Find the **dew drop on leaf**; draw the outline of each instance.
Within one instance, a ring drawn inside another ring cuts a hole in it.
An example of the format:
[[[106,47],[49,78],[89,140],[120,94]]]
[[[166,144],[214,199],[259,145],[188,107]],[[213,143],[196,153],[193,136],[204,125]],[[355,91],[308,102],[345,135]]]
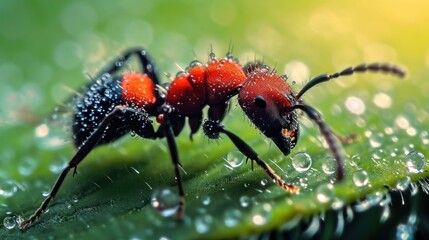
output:
[[[15,217],[9,216],[7,217],[5,217],[3,221],[3,224],[6,229],[13,229],[16,225]]]
[[[248,207],[250,203],[250,198],[247,196],[241,196],[240,199],[240,205],[244,208]]]
[[[26,220],[21,216],[19,214],[16,218],[16,223],[19,225]]]
[[[353,181],[355,185],[355,186],[359,187],[363,187],[367,185],[369,183],[369,179],[368,174],[365,170],[357,170],[353,175]]]
[[[337,165],[336,161],[332,158],[328,157],[330,158],[325,159],[325,160],[322,165],[322,169],[325,174],[329,175],[333,174],[336,170]]]
[[[342,209],[344,207],[345,203],[342,199],[336,198],[335,198],[331,205],[332,209],[337,210]]]
[[[317,199],[320,203],[326,203],[331,202],[334,196],[334,188],[332,184],[323,184],[319,186],[318,186],[316,191],[316,195]]]
[[[6,198],[8,198],[12,196],[17,192],[18,188],[14,182],[10,180],[5,180],[0,179],[0,196]]]
[[[198,233],[205,233],[209,231],[210,230],[210,226],[213,221],[213,218],[209,215],[201,215],[203,216],[196,217],[195,222],[195,228]]]
[[[272,206],[268,203],[264,203],[264,204],[256,206],[252,211],[253,213],[251,217],[251,222],[256,225],[265,225],[268,221],[271,216]]]
[[[411,182],[411,180],[409,176],[406,176],[405,178],[399,181],[398,182],[396,186],[397,189],[401,191],[403,191],[407,190]]]
[[[370,137],[369,142],[371,146],[371,147],[376,148],[378,148],[382,146],[384,141],[384,135],[381,133],[376,133],[378,134],[374,134]]]
[[[19,164],[18,168],[18,172],[23,176],[27,176],[31,174],[37,166],[37,162],[34,158],[28,157],[27,157]]]
[[[163,189],[159,190],[155,190],[152,196],[151,203],[152,207],[159,212],[161,216],[165,217],[169,217],[175,214],[178,208],[178,196],[174,192],[169,189]]]
[[[425,156],[420,152],[416,151],[410,151],[407,155],[405,159],[406,162],[405,162],[408,169],[410,173],[417,173],[422,172],[426,162]]]
[[[224,224],[228,227],[232,227],[236,226],[239,222],[239,218],[240,218],[242,214],[241,213],[238,209],[230,209],[226,211],[225,210],[224,217]]]
[[[202,195],[204,196],[201,196],[201,200],[203,205],[208,206],[210,204],[211,200],[210,196],[206,195]]]
[[[245,157],[241,152],[237,151],[232,151],[227,154],[227,155],[224,159],[231,168],[236,168],[241,166],[244,162]]]
[[[308,186],[308,178],[304,177],[303,177],[299,179],[299,185],[303,188],[307,188]]]
[[[292,164],[295,170],[299,172],[304,172],[310,169],[311,165],[312,165],[312,161],[311,157],[307,153],[302,152],[295,154],[292,158]]]

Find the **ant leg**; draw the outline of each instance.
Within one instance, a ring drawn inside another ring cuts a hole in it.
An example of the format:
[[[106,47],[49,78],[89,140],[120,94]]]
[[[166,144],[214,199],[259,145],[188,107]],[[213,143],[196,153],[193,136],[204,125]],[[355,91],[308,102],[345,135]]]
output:
[[[155,84],[159,84],[158,70],[152,58],[144,48],[132,48],[134,49],[129,49],[123,52],[120,56],[115,59],[98,73],[95,78],[96,79],[100,78],[103,75],[107,73],[109,74],[113,74],[124,67],[129,59],[132,55],[136,55],[138,58],[142,68],[141,71],[147,74],[152,80]]]
[[[228,136],[241,153],[245,155],[249,159],[255,161],[269,176],[275,183],[288,192],[295,193],[299,192],[299,188],[291,184],[286,183],[280,176],[276,174],[274,170],[265,162],[259,158],[258,154],[246,143],[239,137],[233,133],[227,130],[220,124],[212,120],[207,120],[204,125],[204,131],[207,136],[218,136],[219,133],[222,133]]]
[[[349,135],[344,135],[332,129],[331,130],[332,134],[339,140],[344,144],[351,144],[355,141],[361,138],[360,137],[358,134],[353,133]],[[298,105],[308,105],[303,99],[299,99],[298,103],[300,104]],[[302,115],[305,113],[301,112],[301,116]]]
[[[185,196],[183,184],[181,177],[180,171],[180,167],[181,165],[179,159],[177,147],[174,136],[173,130],[171,126],[170,117],[166,114],[164,122],[165,123],[164,127],[165,137],[166,137],[173,165],[177,183],[179,196],[178,208],[176,214],[177,219],[182,219],[184,215],[185,209]]]
[[[71,169],[76,169],[77,165],[86,157],[97,144],[100,139],[111,122],[119,115],[123,114],[127,112],[135,112],[137,110],[122,106],[116,106],[114,110],[105,117],[98,127],[90,136],[81,146],[75,154],[68,164],[62,171],[55,183],[50,193],[45,199],[40,206],[30,218],[20,223],[19,227],[23,230],[36,221],[43,213],[47,208],[51,200],[55,197],[59,190],[66,176]]]
[[[323,121],[317,111],[313,108],[307,105],[295,105],[289,108],[294,109],[299,109],[306,113],[310,118],[312,120],[317,124],[321,133],[324,137],[328,145],[330,150],[334,157],[337,162],[337,176],[338,180],[342,180],[344,176],[344,172],[345,170],[343,157],[338,146],[336,141],[335,140],[336,135],[335,134]]]
[[[390,73],[397,76],[401,77],[401,78],[405,76],[405,71],[398,67],[393,65],[376,63],[370,64],[362,64],[354,67],[350,67],[338,72],[331,74],[323,74],[314,78],[307,83],[295,97],[296,100],[299,100],[303,94],[313,87],[319,84],[333,79],[342,76],[351,75],[355,73],[361,73],[369,71],[375,72],[379,72]]]

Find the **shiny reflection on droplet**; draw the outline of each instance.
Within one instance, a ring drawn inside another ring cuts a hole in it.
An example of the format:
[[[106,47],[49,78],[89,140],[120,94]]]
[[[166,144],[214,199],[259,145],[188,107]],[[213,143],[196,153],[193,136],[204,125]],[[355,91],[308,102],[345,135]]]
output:
[[[365,170],[357,170],[353,175],[353,181],[355,185],[355,186],[359,187],[363,187],[367,185],[369,183],[369,179],[368,174]]]
[[[245,196],[241,196],[239,202],[240,200],[240,205],[244,208],[248,207],[250,203],[250,198],[248,196],[244,195]]]
[[[312,160],[309,154],[308,154],[304,152],[299,152],[292,157],[292,164],[295,170],[299,172],[305,172],[309,170],[312,164]]]
[[[228,227],[233,227],[237,225],[238,225],[240,217],[241,217],[242,213],[237,209],[229,209],[225,211],[224,216],[224,224]]]
[[[325,159],[325,160],[322,164],[322,170],[325,174],[330,175],[331,175],[336,172],[337,165],[336,160],[331,157],[329,157]]]
[[[326,203],[331,202],[334,196],[334,188],[332,184],[328,183],[329,184],[323,184],[317,187],[316,191],[316,195],[317,199],[320,203]]]
[[[410,173],[417,173],[422,172],[424,167],[426,163],[425,154],[424,156],[421,152],[415,151],[413,150],[408,153],[405,159],[405,163]]]
[[[15,182],[11,180],[5,180],[1,179],[0,182],[0,197],[7,198],[11,197],[17,192],[18,188]]]
[[[178,195],[174,193],[174,192],[167,188],[168,189],[155,190],[152,196],[151,203],[152,207],[159,212],[161,216],[165,217],[169,217],[173,215],[177,212],[178,206]]]
[[[202,215],[204,216],[200,216],[196,217],[194,222],[196,231],[199,233],[205,233],[209,231],[210,229],[210,225],[212,224],[213,220],[213,218],[209,215]]]
[[[265,203],[257,206],[252,210],[254,214],[251,217],[251,222],[256,225],[265,225],[268,221],[271,216],[272,207],[269,203]]]
[[[10,230],[11,229],[15,228],[16,224],[16,221],[14,216],[7,216],[9,217],[5,217],[3,221],[3,225],[5,228]]]
[[[201,196],[201,201],[204,206],[208,206],[211,202],[211,200],[210,196],[206,195],[202,195],[204,196]]]
[[[34,171],[38,164],[38,163],[35,158],[30,157],[26,157],[18,166],[18,171],[22,176],[26,176],[30,175]]]
[[[411,181],[410,177],[408,176],[406,176],[406,177],[398,181],[397,185],[396,183],[396,187],[399,191],[403,191],[407,190],[410,185]]]
[[[226,167],[231,169],[239,167],[244,163],[245,157],[241,152],[237,151],[232,151],[228,153],[226,157],[223,158],[226,163],[227,163]]]

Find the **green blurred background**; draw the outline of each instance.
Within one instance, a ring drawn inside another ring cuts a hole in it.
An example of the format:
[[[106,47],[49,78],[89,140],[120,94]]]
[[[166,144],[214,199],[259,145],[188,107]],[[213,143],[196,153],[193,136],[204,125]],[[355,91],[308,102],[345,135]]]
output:
[[[175,64],[184,67],[196,57],[204,62],[212,46],[217,56],[223,56],[232,42],[235,56],[243,63],[254,58],[263,59],[271,66],[276,65],[280,73],[285,73],[300,86],[312,76],[357,64],[376,61],[396,63],[406,68],[409,74],[405,81],[384,77],[379,81],[371,81],[372,77],[346,79],[321,86],[305,97],[307,101],[314,104],[338,130],[353,129],[356,116],[350,113],[344,121],[334,119],[336,106],[343,107],[346,96],[354,93],[370,105],[375,89],[388,94],[396,105],[392,118],[402,111],[417,119],[415,125],[420,127],[428,119],[427,94],[429,84],[426,78],[429,67],[429,2],[422,0],[401,1],[397,0],[363,1],[211,1],[147,1],[133,0],[111,1],[44,1],[0,0],[0,178],[4,181],[9,178],[22,179],[30,175],[35,179],[47,177],[48,183],[55,179],[55,173],[45,177],[41,169],[46,168],[52,157],[59,157],[45,149],[46,153],[40,153],[40,146],[34,143],[33,131],[40,119],[50,114],[53,108],[67,99],[71,89],[75,89],[88,81],[84,74],[93,75],[106,63],[124,49],[135,46],[145,46],[155,59],[161,71],[174,75],[179,69]],[[16,162],[24,162],[34,170],[31,174],[23,174]],[[43,157],[43,164],[36,165],[25,159],[38,160]],[[360,126],[359,132],[363,132],[366,127]],[[376,117],[377,111],[369,111]],[[65,157],[73,152],[69,149]],[[371,96],[365,93],[372,90]],[[202,138],[203,145],[208,142]]]
[[[83,73],[94,74],[105,63],[123,49],[133,46],[143,46],[150,50],[161,70],[174,75],[178,70],[176,63],[185,67],[194,57],[194,51],[198,59],[205,60],[211,47],[221,56],[227,51],[229,44],[233,43],[235,55],[244,62],[255,57],[265,59],[269,65],[277,64],[279,71],[295,76],[293,72],[284,70],[286,64],[297,60],[306,64],[312,76],[362,62],[383,61],[399,63],[407,68],[411,74],[408,81],[418,81],[418,76],[429,67],[428,43],[429,33],[426,29],[429,19],[426,13],[429,7],[425,1],[375,1],[370,3],[354,1],[322,1],[310,2],[270,1],[263,3],[259,1],[124,1],[64,1],[53,4],[45,1],[14,1],[2,0],[0,8],[0,78],[2,83],[1,98],[2,122],[11,120],[3,117],[19,105],[28,105],[35,112],[47,112],[66,97],[61,92],[64,85],[74,88],[86,81]],[[13,96],[19,98],[34,92],[23,101],[14,101]],[[326,95],[339,91],[333,84]],[[297,79],[309,79],[304,70],[304,77]],[[424,90],[422,86],[415,91]]]

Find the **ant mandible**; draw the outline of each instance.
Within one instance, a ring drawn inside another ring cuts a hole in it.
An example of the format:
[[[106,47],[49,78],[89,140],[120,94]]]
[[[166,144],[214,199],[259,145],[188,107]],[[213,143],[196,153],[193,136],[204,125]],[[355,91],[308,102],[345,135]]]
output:
[[[229,51],[224,59],[217,59],[214,53],[210,53],[208,63],[204,65],[198,61],[193,61],[185,71],[178,74],[165,90],[160,84],[157,66],[144,48],[126,50],[122,55],[110,63],[95,76],[93,81],[85,87],[82,94],[74,97],[73,138],[77,151],[68,164],[62,171],[49,194],[31,217],[20,224],[20,228],[24,229],[36,221],[47,208],[50,202],[57,194],[68,172],[73,169],[74,177],[78,164],[96,147],[114,141],[131,131],[143,138],[151,139],[166,138],[177,182],[179,198],[176,216],[183,217],[185,205],[184,190],[180,172],[180,163],[175,138],[183,129],[187,117],[192,137],[203,125],[203,132],[209,139],[217,139],[224,133],[245,157],[257,163],[275,183],[285,190],[292,193],[298,192],[299,188],[286,182],[266,163],[258,155],[244,140],[224,127],[221,123],[227,113],[231,98],[237,95],[239,104],[252,123],[267,137],[271,139],[284,155],[288,155],[298,142],[299,136],[298,110],[303,111],[317,125],[337,163],[337,180],[344,178],[344,163],[336,139],[349,142],[350,138],[342,138],[336,134],[324,123],[316,110],[302,101],[301,97],[314,86],[338,77],[369,71],[389,73],[402,77],[406,74],[398,67],[386,64],[364,64],[332,74],[323,74],[312,79],[295,95],[285,78],[278,75],[272,70],[256,61],[249,63],[242,67]],[[141,71],[117,74],[134,54],[141,64]],[[203,111],[204,106],[209,106],[208,119],[203,122]],[[154,117],[160,125],[155,132],[150,117]]]

